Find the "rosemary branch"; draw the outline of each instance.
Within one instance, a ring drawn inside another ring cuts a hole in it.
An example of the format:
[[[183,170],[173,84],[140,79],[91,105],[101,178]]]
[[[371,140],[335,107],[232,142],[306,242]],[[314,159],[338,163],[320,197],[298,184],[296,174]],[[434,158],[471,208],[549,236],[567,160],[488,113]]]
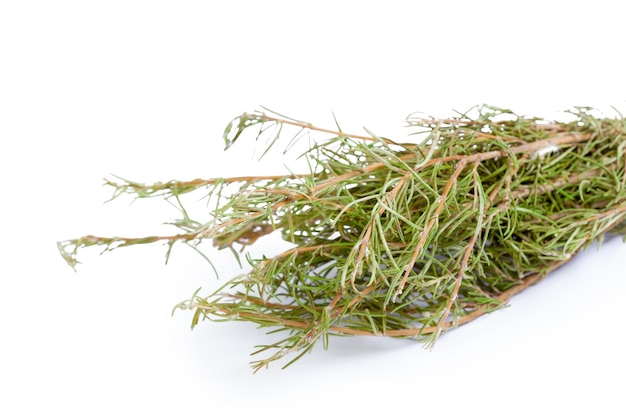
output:
[[[284,135],[284,126],[298,130],[291,143],[305,130],[330,135],[303,154],[311,172],[304,174],[220,178],[145,184],[125,180],[105,182],[114,189],[113,197],[128,193],[138,198],[157,196],[180,203],[180,195],[200,190],[218,199],[207,221],[191,220],[181,204],[184,219],[173,222],[184,234],[131,238],[87,236],[57,243],[62,255],[71,266],[76,266],[79,248],[99,245],[108,250],[135,244],[165,242],[169,252],[177,241],[198,249],[205,239],[220,248],[251,245],[267,234],[277,231],[294,247],[270,258],[250,259],[250,270],[238,276],[207,297],[196,293],[176,308],[193,311],[192,328],[202,319],[247,321],[289,333],[286,337],[255,352],[273,351],[272,355],[253,363],[255,371],[291,353],[295,356],[286,366],[310,351],[320,338],[327,347],[329,334],[374,335],[417,338],[432,347],[442,332],[465,323],[506,304],[512,296],[539,281],[606,233],[626,235],[626,146],[624,118],[595,117],[591,108],[576,108],[569,112],[573,121],[557,122],[519,116],[508,110],[484,106],[455,118],[439,119],[410,116],[407,121],[410,128],[421,129],[424,139],[419,143],[400,143],[372,134],[365,136],[317,127],[304,122],[265,113],[245,113],[228,124],[224,134],[227,149],[247,131],[256,130],[256,138],[266,138],[271,149]]]

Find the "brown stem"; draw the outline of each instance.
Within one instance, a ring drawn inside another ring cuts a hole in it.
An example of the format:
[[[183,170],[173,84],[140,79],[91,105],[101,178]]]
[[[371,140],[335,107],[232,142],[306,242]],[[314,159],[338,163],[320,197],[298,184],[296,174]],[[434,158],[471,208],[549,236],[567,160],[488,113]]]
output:
[[[541,194],[550,192],[567,185],[577,184],[583,180],[589,178],[597,177],[601,173],[606,170],[613,170],[617,167],[617,163],[613,163],[603,168],[599,168],[580,173],[576,173],[560,177],[551,182],[549,182],[543,185],[531,186],[525,186],[519,187],[519,189],[510,193],[510,198],[514,199],[518,199],[527,197],[534,192],[540,195]]]
[[[415,337],[434,333],[438,331],[439,326],[433,326],[401,329],[389,330],[382,332],[376,333],[372,331],[356,329],[342,326],[330,326],[329,331],[339,334],[358,336],[378,336],[401,337]],[[515,286],[504,292],[495,299],[496,303],[505,304],[510,300],[510,298],[543,279],[546,275],[570,260],[570,259],[559,261],[554,264],[547,270],[541,273],[534,274],[525,278],[523,282]],[[253,312],[236,312],[236,316],[242,319],[261,320],[296,329],[306,329],[310,327],[310,323],[303,321],[288,319],[266,314]],[[465,324],[492,310],[488,307],[482,306],[457,320],[443,323],[440,327],[444,330]],[[194,303],[187,308],[196,308],[201,310],[218,311],[224,314],[229,315],[235,314],[234,310],[225,306],[210,306]]]
[[[235,312],[234,310],[223,305],[219,306],[210,306],[194,303],[187,308],[195,308],[211,312],[217,311],[226,315],[234,315],[238,318],[245,320],[270,322],[274,324],[296,329],[306,329],[310,327],[310,323],[304,321],[289,319],[285,319],[274,315],[255,312]],[[378,336],[401,337],[414,337],[422,335],[432,334],[438,330],[439,326],[434,326],[389,330],[378,333],[372,331],[356,329],[342,326],[330,326],[329,331],[339,334],[358,336]],[[546,274],[536,274],[525,279],[523,284],[513,287],[498,297],[497,301],[505,303],[514,295],[520,292],[529,286],[539,281]],[[460,318],[455,322],[449,322],[443,323],[440,327],[444,330],[456,325],[457,326],[464,324],[481,316],[489,311],[486,307],[481,307]]]
[[[456,300],[466,271],[471,253],[474,249],[476,240],[481,230],[481,221],[480,217],[474,233],[471,237],[467,245],[463,254],[455,282],[455,285],[452,292],[448,298],[443,314],[437,325],[431,347],[433,347],[441,333],[443,324],[445,323],[451,310],[453,304]],[[478,162],[475,162],[473,169],[475,194],[475,199],[479,198],[479,193],[477,192],[478,176],[477,170]],[[478,214],[482,217],[482,212]]]
[[[318,127],[308,123],[292,120],[272,117],[262,113],[256,115],[256,117],[262,120],[275,122],[281,124],[286,124],[310,130],[317,131],[325,133],[329,133],[339,137],[350,138],[372,141],[372,140],[376,141],[381,140],[388,144],[395,144],[395,142],[389,139],[381,137],[377,138],[370,136],[359,135],[353,134],[349,134],[339,131],[323,128]]]
[[[129,182],[125,184],[119,184],[115,182],[107,180],[105,184],[118,189],[130,188],[136,192],[145,191],[151,194],[165,190],[170,190],[190,188],[194,188],[222,183],[229,184],[243,182],[252,183],[262,181],[271,181],[285,179],[295,179],[304,178],[310,176],[309,174],[295,174],[293,175],[250,176],[245,176],[222,178],[197,179],[186,181],[170,181],[165,183],[159,182],[147,185],[139,183]]]
[[[392,300],[394,302],[399,294],[401,294],[408,278],[419,255],[423,250],[425,243],[441,212],[445,206],[447,197],[458,177],[467,164],[464,159],[457,164],[456,169],[447,183],[439,197],[439,203],[435,211],[429,220],[421,234],[420,238],[414,250],[405,272],[393,295]]]
[[[506,150],[497,150],[467,155],[452,155],[431,159],[424,164],[420,165],[419,170],[435,165],[444,163],[465,161],[465,164],[504,157],[510,154],[533,153],[545,148],[555,146],[560,146],[584,142],[590,139],[591,134],[585,133],[568,133],[510,148]],[[312,191],[315,193],[325,188],[355,177],[360,175],[367,174],[385,167],[386,163],[380,162],[363,167],[359,169],[341,175],[320,183],[315,186]],[[411,153],[398,158],[403,161],[407,161],[418,158],[422,154]]]
[[[187,234],[182,234],[166,236],[150,236],[139,238],[113,237],[103,237],[91,235],[87,235],[76,239],[58,242],[58,246],[67,246],[71,245],[82,246],[105,245],[129,246],[131,245],[153,243],[159,241],[169,241],[171,242],[183,240],[188,241],[198,238],[198,235],[194,233],[189,233]]]
[[[358,255],[354,265],[353,272],[351,276],[351,283],[354,283],[357,274],[360,268],[360,265],[366,253],[374,226],[374,222],[372,218],[369,223],[368,227],[363,238],[357,245],[360,245]],[[406,173],[388,194],[387,197],[391,202],[393,200],[399,191],[405,184],[409,176]],[[377,215],[379,217],[383,214],[387,207],[383,206],[378,210]]]

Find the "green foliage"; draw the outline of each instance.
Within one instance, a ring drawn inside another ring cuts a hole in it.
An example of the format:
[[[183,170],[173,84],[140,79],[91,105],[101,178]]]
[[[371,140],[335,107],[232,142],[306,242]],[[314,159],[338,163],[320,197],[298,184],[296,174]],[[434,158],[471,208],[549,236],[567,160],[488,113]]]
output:
[[[573,121],[555,122],[519,116],[508,110],[484,106],[450,119],[408,117],[407,122],[423,137],[420,143],[399,143],[374,135],[362,136],[324,129],[291,119],[274,117],[264,113],[243,114],[228,125],[224,137],[227,148],[254,128],[258,138],[266,136],[270,147],[281,141],[287,127],[319,132],[332,135],[303,154],[311,172],[301,175],[225,178],[146,185],[128,181],[108,182],[117,195],[132,194],[139,198],[155,196],[178,199],[181,194],[203,190],[216,200],[209,222],[192,221],[183,209],[184,219],[174,222],[185,234],[137,239],[87,237],[58,243],[64,258],[74,267],[79,247],[102,244],[107,248],[165,240],[171,247],[178,240],[194,246],[208,238],[219,248],[252,245],[259,237],[277,230],[294,247],[271,258],[249,259],[251,269],[208,296],[196,294],[176,308],[194,310],[193,327],[202,319],[249,321],[287,334],[283,339],[256,352],[269,352],[269,356],[254,363],[255,370],[292,353],[295,360],[311,350],[320,338],[326,347],[329,335],[375,335],[415,338],[432,347],[442,332],[505,305],[511,296],[532,285],[606,233],[626,234],[626,147],[624,118],[595,117],[591,108],[577,108],[570,112]]]

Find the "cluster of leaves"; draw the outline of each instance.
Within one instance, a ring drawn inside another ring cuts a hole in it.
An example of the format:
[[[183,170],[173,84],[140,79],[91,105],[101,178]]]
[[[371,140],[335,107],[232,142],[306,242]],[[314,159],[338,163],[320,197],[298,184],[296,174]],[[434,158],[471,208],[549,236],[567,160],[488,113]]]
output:
[[[233,279],[210,296],[195,295],[177,307],[194,311],[193,326],[201,319],[247,321],[288,334],[276,343],[261,347],[258,352],[272,351],[269,356],[254,363],[256,370],[293,352],[293,361],[309,351],[320,338],[326,346],[329,334],[374,335],[417,338],[431,347],[443,331],[464,323],[505,304],[511,296],[533,284],[608,232],[626,235],[626,126],[623,118],[596,117],[590,108],[575,108],[570,122],[554,122],[519,116],[508,110],[485,106],[450,119],[408,117],[408,121],[423,137],[422,143],[398,143],[376,135],[361,136],[320,128],[287,118],[260,113],[245,114],[232,121],[224,135],[228,147],[247,130],[256,129],[257,136],[272,134],[270,146],[280,140],[284,125],[330,133],[331,137],[314,145],[303,156],[310,167],[309,174],[179,181],[146,185],[128,181],[110,182],[117,194],[133,194],[138,197],[159,196],[178,199],[178,195],[202,189],[219,200],[207,223],[186,219],[178,223],[184,234],[136,239],[86,237],[58,243],[63,256],[73,267],[78,248],[94,245],[113,247],[157,241],[195,245],[208,238],[221,248],[251,244],[267,233],[279,231],[292,248],[271,258],[249,259],[251,270]]]

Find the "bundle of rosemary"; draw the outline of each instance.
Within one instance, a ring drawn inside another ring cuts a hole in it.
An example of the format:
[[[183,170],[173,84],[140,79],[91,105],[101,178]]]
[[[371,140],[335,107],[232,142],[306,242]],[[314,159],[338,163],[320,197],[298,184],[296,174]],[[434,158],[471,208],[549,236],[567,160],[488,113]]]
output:
[[[283,136],[283,127],[290,125],[302,131],[325,132],[331,136],[303,153],[311,172],[304,174],[161,182],[149,185],[128,181],[106,183],[115,188],[114,197],[126,193],[141,198],[159,195],[178,203],[182,194],[203,190],[218,199],[208,222],[193,221],[181,206],[184,218],[173,223],[183,231],[180,235],[131,238],[87,236],[58,243],[62,256],[75,267],[78,248],[102,244],[107,251],[118,247],[161,241],[168,245],[168,255],[176,241],[195,247],[208,238],[219,248],[251,245],[261,236],[278,230],[293,247],[275,256],[248,260],[251,270],[234,278],[208,297],[197,293],[176,308],[194,310],[192,328],[202,319],[247,321],[288,333],[283,339],[256,352],[273,351],[266,358],[253,363],[256,370],[292,352],[297,360],[321,339],[326,347],[329,335],[377,335],[419,339],[432,346],[442,332],[465,323],[506,304],[510,297],[542,279],[594,241],[600,241],[607,232],[626,235],[626,123],[623,118],[595,117],[592,108],[576,108],[568,113],[572,121],[558,122],[519,116],[508,110],[484,106],[449,119],[410,117],[406,121],[423,136],[419,143],[397,143],[369,132],[367,136],[346,134],[266,113],[243,114],[228,125],[224,135],[227,148],[247,130],[256,130],[257,138],[271,133],[270,146]]]

